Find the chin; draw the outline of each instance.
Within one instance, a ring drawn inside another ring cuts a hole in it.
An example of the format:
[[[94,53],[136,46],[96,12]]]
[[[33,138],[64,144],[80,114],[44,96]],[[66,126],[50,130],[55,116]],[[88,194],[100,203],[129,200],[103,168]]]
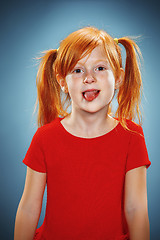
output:
[[[100,108],[95,107],[93,106],[94,107],[84,108],[83,111],[93,114],[91,113],[96,113],[102,110],[103,108],[104,110],[104,107]],[[105,107],[106,107],[106,106],[105,105]]]

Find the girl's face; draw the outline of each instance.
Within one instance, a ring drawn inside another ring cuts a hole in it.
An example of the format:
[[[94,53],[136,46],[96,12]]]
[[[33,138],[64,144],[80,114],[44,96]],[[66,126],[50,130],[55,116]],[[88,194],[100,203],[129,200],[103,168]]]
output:
[[[71,98],[72,104],[72,108],[83,111],[92,113],[104,110],[105,115],[108,109],[108,105],[112,99],[114,95],[114,89],[116,88],[114,75],[107,59],[106,53],[101,46],[97,46],[90,54],[79,60],[73,70],[69,73],[67,75],[65,79],[66,81],[68,91]],[[94,89],[99,91],[92,91],[89,93],[84,93],[85,91]],[[120,82],[121,78],[120,80],[116,82]]]

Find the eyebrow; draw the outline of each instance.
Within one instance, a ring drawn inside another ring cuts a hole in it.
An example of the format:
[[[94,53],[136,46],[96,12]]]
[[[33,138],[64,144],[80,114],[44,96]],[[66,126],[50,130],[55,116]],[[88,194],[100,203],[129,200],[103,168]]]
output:
[[[110,65],[108,60],[104,59],[101,59],[94,62],[94,64],[96,64],[100,62],[105,62],[105,63]],[[76,65],[81,64],[79,65],[83,65],[85,64],[78,61]]]

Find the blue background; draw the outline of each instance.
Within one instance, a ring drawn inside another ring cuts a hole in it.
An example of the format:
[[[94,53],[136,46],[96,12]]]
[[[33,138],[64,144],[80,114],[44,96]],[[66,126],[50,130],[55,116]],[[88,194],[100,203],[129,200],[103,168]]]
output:
[[[33,135],[36,130],[36,118],[33,114],[34,106],[36,98],[36,85],[35,81],[37,70],[37,63],[34,59],[42,51],[53,48],[58,48],[59,42],[67,36],[71,32],[88,25],[92,25],[105,30],[114,37],[142,35],[142,40],[138,42],[144,58],[144,65],[142,73],[144,88],[144,93],[142,99],[142,103],[144,115],[143,122],[143,126],[149,157],[152,164],[147,171],[148,203],[151,235],[152,240],[157,240],[160,233],[159,227],[160,211],[160,192],[159,188],[160,178],[159,170],[160,166],[159,156],[160,156],[159,136],[160,132],[159,123],[159,106],[160,100],[159,96],[160,82],[159,73],[160,63],[159,59],[160,53],[160,20],[159,13],[160,9],[158,1],[131,1],[127,0],[111,1],[94,0],[90,1],[85,0],[77,1],[48,1],[40,0],[38,1],[7,1],[1,5],[0,24],[1,24],[0,41],[1,41],[0,48],[0,101],[1,105],[0,112],[0,146],[1,150],[0,175],[1,190],[0,205],[0,239],[13,239],[14,223],[17,209],[23,190],[25,179],[26,167],[22,162],[31,141]],[[46,199],[46,192],[45,194],[43,207],[39,225],[42,223],[44,215]]]

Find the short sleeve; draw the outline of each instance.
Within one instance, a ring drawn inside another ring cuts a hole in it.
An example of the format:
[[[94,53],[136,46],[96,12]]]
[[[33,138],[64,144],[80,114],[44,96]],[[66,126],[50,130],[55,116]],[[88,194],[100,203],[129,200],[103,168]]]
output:
[[[138,129],[138,133],[131,133],[131,135],[130,139],[128,152],[127,157],[126,168],[126,172],[130,170],[141,166],[145,166],[148,168],[151,164],[150,160],[149,159],[148,152],[146,146],[143,130],[141,126],[139,125]]]
[[[39,128],[34,135],[33,137],[30,145],[24,159],[23,158],[23,163],[32,169],[36,171],[45,173],[46,171],[46,169],[45,158],[41,139],[42,137],[40,133]]]

